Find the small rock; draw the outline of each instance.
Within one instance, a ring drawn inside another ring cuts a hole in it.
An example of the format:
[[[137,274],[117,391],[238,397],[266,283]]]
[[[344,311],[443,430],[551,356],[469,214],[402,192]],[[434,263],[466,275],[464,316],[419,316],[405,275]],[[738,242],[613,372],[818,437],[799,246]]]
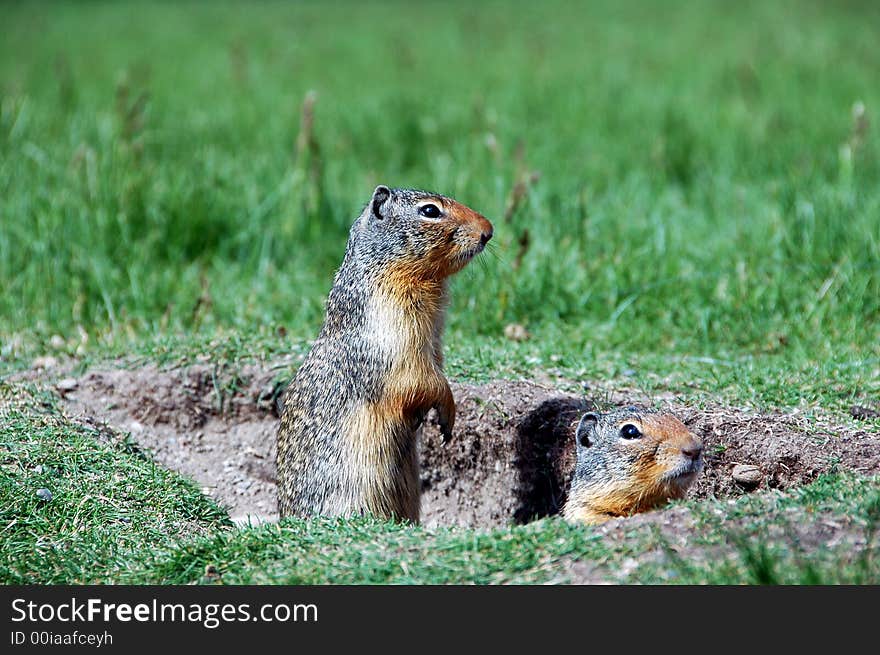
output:
[[[625,576],[630,574],[634,571],[639,567],[639,562],[634,558],[627,558],[621,563],[619,572],[621,576]]]
[[[754,489],[762,482],[763,475],[758,467],[753,465],[738,464],[734,466],[731,475],[735,482],[746,489]]]
[[[0,345],[0,358],[17,353],[21,349],[23,340],[20,336],[16,335],[5,340],[5,342]]]
[[[859,420],[867,420],[880,417],[880,411],[865,406],[855,405],[850,408],[850,413],[853,418]]]
[[[530,338],[530,334],[522,324],[512,323],[504,327],[504,336],[508,339],[514,341],[524,341]]]
[[[61,394],[65,395],[77,389],[78,385],[78,381],[73,378],[66,378],[59,381],[56,385],[56,387]]]
[[[260,390],[257,397],[258,404],[263,403],[267,405],[270,404],[275,394],[276,385],[271,382],[263,386]]]
[[[44,488],[40,488],[42,489],[38,489],[36,493],[37,497],[46,502],[51,501],[53,496],[50,490]]]
[[[66,347],[66,343],[63,337],[56,334],[50,338],[49,344],[53,349],[57,350],[61,350]]]
[[[129,425],[129,431],[134,434],[138,434],[144,431],[144,425],[134,419]]]
[[[58,363],[58,361],[55,357],[51,356],[41,356],[34,359],[32,363],[32,368],[37,369],[50,369],[56,367]]]

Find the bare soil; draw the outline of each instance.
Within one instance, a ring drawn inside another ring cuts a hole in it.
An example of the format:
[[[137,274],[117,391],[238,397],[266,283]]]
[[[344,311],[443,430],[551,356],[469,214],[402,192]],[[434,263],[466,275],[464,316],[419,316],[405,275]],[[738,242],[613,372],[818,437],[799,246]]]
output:
[[[94,370],[80,377],[55,380],[55,388],[71,418],[126,432],[159,462],[196,481],[205,492],[227,507],[234,520],[276,520],[274,456],[278,414],[277,401],[288,366],[273,366],[245,366],[230,377],[205,364],[170,370],[153,368]],[[452,384],[458,407],[454,439],[444,445],[434,422],[426,422],[421,441],[423,524],[488,527],[520,523],[559,513],[574,461],[573,431],[582,412],[597,405],[590,399],[560,392],[552,386],[523,381],[495,381],[484,385]],[[868,474],[880,474],[880,435],[847,416],[827,415],[816,411],[760,414],[744,409],[716,406],[694,409],[667,399],[659,405],[677,415],[704,440],[707,466],[689,494],[697,498],[722,498],[765,489],[785,489],[810,482],[822,473],[838,469]],[[758,467],[757,482],[745,487],[731,475],[738,464]],[[610,400],[611,404],[644,404],[644,399],[622,393]],[[607,407],[609,399],[603,397],[600,409]]]

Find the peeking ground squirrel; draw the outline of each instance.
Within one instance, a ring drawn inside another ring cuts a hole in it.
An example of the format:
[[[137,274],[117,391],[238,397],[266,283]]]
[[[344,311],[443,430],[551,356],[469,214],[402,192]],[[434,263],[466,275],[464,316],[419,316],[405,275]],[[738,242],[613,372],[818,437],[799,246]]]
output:
[[[351,229],[346,251],[327,301],[325,321],[319,335],[284,395],[277,447],[278,506],[281,517],[296,516],[368,514],[419,522],[420,490],[416,433],[429,409],[436,407],[443,439],[451,438],[455,417],[455,402],[442,369],[441,339],[447,295],[447,278],[461,269],[482,250],[493,234],[492,224],[480,214],[454,200],[435,193],[408,189],[392,189],[380,185]]]
[[[702,441],[671,414],[629,407],[602,414],[590,412],[583,415],[576,430],[577,461],[568,497],[562,513],[567,521],[591,524],[600,523],[611,518],[633,514],[657,507],[669,500],[681,498],[702,469]]]

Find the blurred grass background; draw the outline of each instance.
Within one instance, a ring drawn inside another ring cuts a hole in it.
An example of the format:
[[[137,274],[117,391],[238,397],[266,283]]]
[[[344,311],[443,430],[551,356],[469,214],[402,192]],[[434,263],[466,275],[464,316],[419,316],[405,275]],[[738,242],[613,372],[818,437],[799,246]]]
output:
[[[54,334],[72,343],[130,343],[178,334],[286,334],[291,341],[314,337],[351,222],[377,183],[430,188],[453,196],[490,217],[497,227],[493,248],[455,280],[448,331],[454,343],[492,343],[512,321],[577,358],[608,352],[736,356],[775,351],[796,366],[828,358],[876,367],[880,351],[880,73],[880,5],[872,2],[551,2],[381,2],[4,3],[0,8],[0,335],[5,359],[45,348]]]

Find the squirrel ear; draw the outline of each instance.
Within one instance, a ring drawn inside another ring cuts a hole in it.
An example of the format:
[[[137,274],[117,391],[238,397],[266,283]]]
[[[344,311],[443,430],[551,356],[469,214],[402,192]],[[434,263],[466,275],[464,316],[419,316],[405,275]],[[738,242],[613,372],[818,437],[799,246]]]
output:
[[[588,412],[583,415],[576,430],[576,441],[578,446],[585,448],[591,446],[593,442],[590,439],[590,435],[598,422],[599,418],[599,414],[592,412]]]
[[[375,188],[371,201],[371,213],[376,219],[383,220],[387,215],[384,206],[391,196],[391,190],[386,186],[380,185]]]

